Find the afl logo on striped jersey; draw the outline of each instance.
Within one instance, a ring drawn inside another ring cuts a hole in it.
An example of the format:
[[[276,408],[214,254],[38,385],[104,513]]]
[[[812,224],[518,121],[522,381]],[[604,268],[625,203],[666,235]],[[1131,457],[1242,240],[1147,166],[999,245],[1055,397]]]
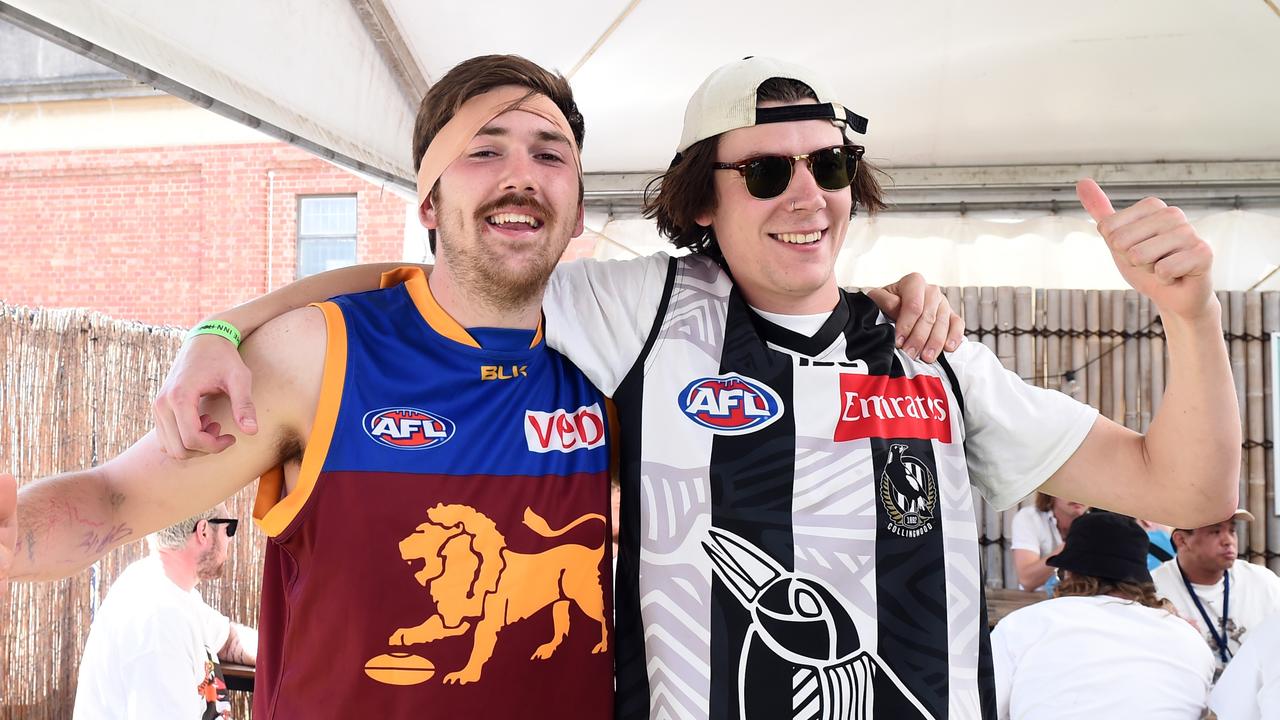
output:
[[[756,380],[734,373],[700,378],[688,384],[677,399],[680,409],[694,422],[718,434],[735,435],[751,433],[770,425],[786,412],[781,398],[768,386]]]
[[[446,442],[453,436],[455,429],[454,423],[445,417],[415,408],[393,407],[370,411],[364,415],[362,424],[365,431],[375,442],[391,448],[406,450],[418,450],[436,447]]]

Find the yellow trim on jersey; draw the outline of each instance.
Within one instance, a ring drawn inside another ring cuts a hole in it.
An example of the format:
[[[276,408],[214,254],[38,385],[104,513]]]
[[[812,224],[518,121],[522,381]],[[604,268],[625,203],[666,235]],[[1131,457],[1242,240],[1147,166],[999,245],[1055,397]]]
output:
[[[266,535],[274,537],[283,532],[306,504],[313,491],[329,450],[340,409],[347,363],[347,339],[345,323],[341,309],[332,301],[313,304],[324,313],[327,333],[327,343],[321,390],[314,416],[310,435],[307,439],[297,483],[292,493],[284,494],[283,472],[278,468],[264,474],[260,480],[254,507],[254,520]]]
[[[449,339],[464,345],[476,348],[482,347],[467,331],[438,304],[430,290],[428,279],[420,267],[404,266],[383,273],[381,277],[381,287],[386,288],[403,283],[422,317],[436,332]],[[543,337],[543,325],[541,318],[529,348],[536,347]]]

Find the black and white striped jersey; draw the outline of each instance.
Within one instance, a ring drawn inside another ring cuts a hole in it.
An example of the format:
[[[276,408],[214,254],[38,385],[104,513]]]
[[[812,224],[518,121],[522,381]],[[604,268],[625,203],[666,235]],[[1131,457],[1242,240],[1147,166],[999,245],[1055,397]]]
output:
[[[615,596],[618,718],[813,719],[992,718],[994,709],[972,488],[976,486],[995,506],[1007,507],[1041,484],[1074,452],[1091,427],[1097,412],[1063,395],[1024,384],[979,343],[966,343],[938,364],[921,363],[894,349],[894,328],[864,294],[842,293],[841,301],[816,334],[802,335],[753,313],[721,267],[706,258],[658,256],[620,263],[571,263],[554,274],[545,305],[548,339],[615,400],[621,425],[622,523]]]

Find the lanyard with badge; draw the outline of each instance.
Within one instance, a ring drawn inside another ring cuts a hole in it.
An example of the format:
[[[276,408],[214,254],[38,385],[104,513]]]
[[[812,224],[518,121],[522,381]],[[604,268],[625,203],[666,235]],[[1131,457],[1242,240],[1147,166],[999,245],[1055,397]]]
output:
[[[1179,564],[1178,569],[1187,590],[1191,598],[1204,621],[1218,649],[1218,653],[1223,663],[1229,662],[1231,654],[1228,648],[1227,624],[1229,615],[1229,600],[1230,578],[1229,572],[1224,572],[1223,610],[1221,624],[1221,635],[1218,631],[1189,580]]]

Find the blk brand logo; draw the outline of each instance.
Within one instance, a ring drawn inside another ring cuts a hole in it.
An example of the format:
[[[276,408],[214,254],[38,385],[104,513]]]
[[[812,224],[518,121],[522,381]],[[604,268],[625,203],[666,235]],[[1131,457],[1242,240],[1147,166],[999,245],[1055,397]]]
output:
[[[505,380],[514,379],[520,377],[527,377],[527,365],[481,365],[481,377],[482,381],[496,380]]]

